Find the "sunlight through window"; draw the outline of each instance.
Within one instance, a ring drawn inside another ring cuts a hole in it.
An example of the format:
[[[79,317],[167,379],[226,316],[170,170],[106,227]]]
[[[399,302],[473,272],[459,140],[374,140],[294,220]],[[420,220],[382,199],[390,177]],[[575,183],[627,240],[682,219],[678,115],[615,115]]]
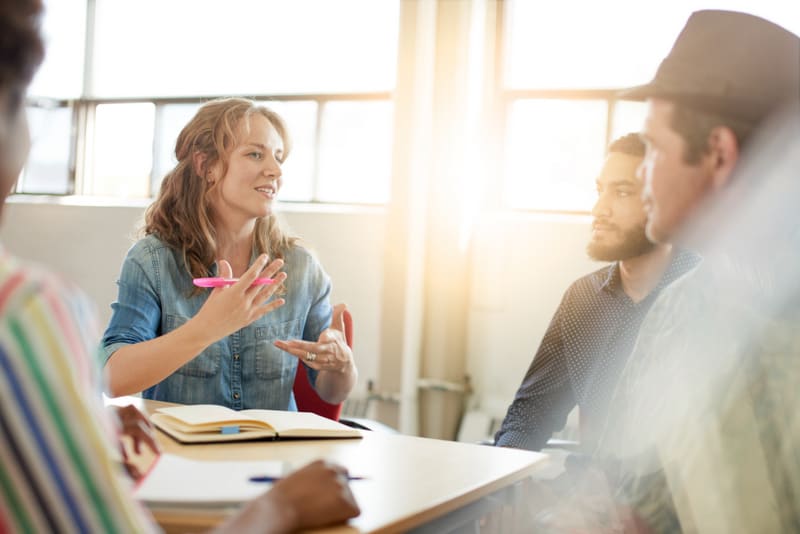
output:
[[[150,196],[149,178],[152,165],[152,148],[155,106],[149,103],[138,103],[134,104],[103,104],[97,106],[95,121],[95,137],[93,155],[93,179],[92,194],[100,196],[110,196],[126,198],[145,198]]]
[[[590,208],[594,200],[594,179],[603,162],[605,141],[606,103],[601,101],[542,100],[519,100],[513,103],[509,115],[506,143],[506,186],[504,194],[506,204],[511,207],[550,210],[584,211]]]

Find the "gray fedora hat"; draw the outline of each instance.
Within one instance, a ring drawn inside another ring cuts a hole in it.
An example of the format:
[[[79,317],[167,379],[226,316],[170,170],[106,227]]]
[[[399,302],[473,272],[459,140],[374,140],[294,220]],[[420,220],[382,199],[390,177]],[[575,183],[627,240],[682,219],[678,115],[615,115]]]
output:
[[[732,11],[705,10],[692,13],[669,53],[661,63],[654,78],[650,83],[623,91],[618,95],[623,99],[638,100],[654,97],[678,102],[696,109],[736,116],[749,121],[758,122],[765,117],[778,105],[788,99],[800,99],[800,37],[773,23],[752,15]]]

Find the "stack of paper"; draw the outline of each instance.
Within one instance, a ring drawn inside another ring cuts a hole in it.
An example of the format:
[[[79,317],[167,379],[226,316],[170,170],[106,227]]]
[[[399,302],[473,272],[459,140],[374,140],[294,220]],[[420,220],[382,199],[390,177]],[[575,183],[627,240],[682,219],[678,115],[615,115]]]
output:
[[[136,488],[135,496],[151,508],[188,508],[231,507],[238,506],[264,492],[270,487],[269,483],[250,481],[254,477],[280,477],[284,471],[284,463],[277,461],[212,461],[194,460],[170,454],[162,453],[154,466]]]

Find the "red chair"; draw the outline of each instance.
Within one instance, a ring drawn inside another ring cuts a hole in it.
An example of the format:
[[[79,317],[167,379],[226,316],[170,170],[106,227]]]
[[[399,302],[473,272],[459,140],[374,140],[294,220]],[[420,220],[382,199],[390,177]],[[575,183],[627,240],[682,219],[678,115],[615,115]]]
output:
[[[295,379],[293,386],[293,390],[298,410],[312,412],[338,422],[342,409],[342,403],[336,404],[330,404],[321,399],[309,381],[307,372],[308,368],[305,364],[299,363]],[[346,341],[349,347],[353,347],[353,327],[352,316],[346,309],[343,314]]]

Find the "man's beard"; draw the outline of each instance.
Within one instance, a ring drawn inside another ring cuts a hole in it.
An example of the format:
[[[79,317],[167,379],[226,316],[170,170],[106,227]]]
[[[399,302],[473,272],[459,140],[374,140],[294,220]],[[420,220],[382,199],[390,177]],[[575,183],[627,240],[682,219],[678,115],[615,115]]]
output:
[[[625,260],[639,256],[651,251],[655,246],[646,236],[644,224],[627,231],[623,234],[623,238],[619,243],[611,245],[607,245],[600,242],[590,241],[587,247],[587,252],[590,258],[597,261],[620,261]]]

